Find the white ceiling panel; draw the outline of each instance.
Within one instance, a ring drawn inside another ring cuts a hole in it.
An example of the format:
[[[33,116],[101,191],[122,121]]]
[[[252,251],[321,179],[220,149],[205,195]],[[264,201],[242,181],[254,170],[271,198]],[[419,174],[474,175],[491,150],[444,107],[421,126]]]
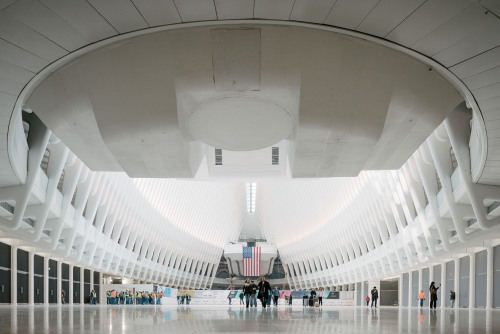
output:
[[[335,26],[351,29],[355,29],[365,18],[380,0],[337,0],[333,8],[330,12],[324,23]]]
[[[253,18],[254,0],[215,0],[217,15],[219,20],[244,19]]]
[[[1,10],[9,6],[17,1],[18,0],[0,0],[0,10]]]
[[[0,91],[8,94],[17,95],[21,92],[25,84],[23,83],[16,82],[5,78],[0,74]]]
[[[293,7],[290,19],[296,21],[302,21],[316,23],[323,23],[325,20],[336,1],[337,0],[296,0]]]
[[[477,55],[484,52],[499,46],[500,44],[500,20],[490,13],[485,17],[488,17],[488,23],[484,28],[470,36],[448,48],[436,54],[433,58],[448,67],[452,66]]]
[[[141,29],[148,28],[148,26],[146,22],[132,2],[129,0],[108,0],[104,1],[96,0],[87,0],[117,31],[121,33],[133,31]]]
[[[474,90],[490,85],[500,82],[500,66],[480,73],[473,76],[467,78],[463,80],[465,84],[469,87],[470,90]]]
[[[493,12],[498,16],[500,16],[500,1],[496,0],[480,0],[479,3],[479,4],[483,6],[489,10]]]
[[[22,22],[40,34],[69,51],[75,50],[83,45],[87,44],[83,36],[64,20],[59,17],[58,15],[36,0],[20,0],[5,10],[5,11],[18,20]]]
[[[497,48],[492,49],[466,61],[452,67],[449,69],[460,78],[466,78],[493,68],[500,66],[500,47],[495,47]]]
[[[86,43],[90,43],[96,41],[104,39],[117,34],[116,30],[85,0],[74,0],[70,1],[64,0],[40,0],[43,4],[69,24],[85,39]]]
[[[403,1],[399,0],[380,0],[378,3],[358,27],[357,30],[377,36],[384,37],[388,34],[399,24],[403,21],[414,11],[426,1],[424,0]]]
[[[217,20],[217,16],[213,0],[173,0],[176,6],[183,22],[198,21]]]
[[[492,97],[494,98],[482,99],[477,99],[478,104],[481,109],[484,110],[488,110],[497,109],[500,104],[500,97]]]
[[[10,104],[6,101],[0,100],[0,116],[9,117],[9,119],[10,119],[14,105],[15,102]],[[6,124],[4,123],[0,123],[1,124]]]
[[[255,18],[272,19],[281,20],[289,20],[291,12],[294,4],[294,0],[255,0],[255,4],[254,15]]]
[[[142,15],[146,20],[149,26],[156,26],[179,23],[181,19],[173,0],[133,0],[133,2]]]
[[[416,10],[406,19],[390,33],[387,36],[388,39],[406,46],[411,46],[423,37],[472,4],[469,0],[429,0]]]
[[[0,100],[3,106],[4,105],[10,105],[14,106],[15,103],[17,99],[17,96],[15,95],[10,94],[6,93],[0,91]]]
[[[487,99],[500,96],[500,83],[494,83],[496,84],[489,85],[473,91],[474,95],[476,99]]]
[[[440,26],[412,46],[413,48],[427,55],[432,56],[465,40],[469,37],[487,29],[489,22],[493,15],[489,15],[490,19],[484,13],[484,9],[479,6],[471,6],[452,18],[444,24]]]
[[[482,111],[482,114],[484,118],[486,121],[493,120],[500,120],[500,106],[498,107],[499,108]],[[489,142],[488,144],[490,144]]]
[[[37,55],[42,58],[51,61],[53,61],[67,54],[67,51],[62,48],[45,37],[39,34],[29,27],[15,19],[5,12],[0,12],[0,37],[13,44],[27,51]]]
[[[0,60],[16,65],[32,72],[36,72],[47,66],[49,62],[10,43],[0,38]]]
[[[14,81],[21,83],[25,83],[31,79],[34,75],[34,73],[22,68],[12,64],[6,62],[0,61],[0,76],[3,78],[7,78]]]

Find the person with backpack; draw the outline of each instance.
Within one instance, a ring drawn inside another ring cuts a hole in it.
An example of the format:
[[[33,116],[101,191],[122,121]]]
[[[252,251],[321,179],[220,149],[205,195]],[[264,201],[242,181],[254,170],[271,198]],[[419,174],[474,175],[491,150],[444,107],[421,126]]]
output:
[[[441,287],[441,283],[438,288],[437,286],[436,288],[435,283],[434,280],[431,284],[429,288],[430,294],[430,309],[436,309],[436,304],[438,299],[437,294],[437,290]]]
[[[372,298],[372,302],[371,306],[372,308],[375,304],[375,308],[377,308],[378,292],[377,288],[374,285],[374,287],[371,291]]]
[[[456,300],[456,295],[454,291],[452,290],[450,290],[450,294],[451,308],[454,308],[455,298]]]

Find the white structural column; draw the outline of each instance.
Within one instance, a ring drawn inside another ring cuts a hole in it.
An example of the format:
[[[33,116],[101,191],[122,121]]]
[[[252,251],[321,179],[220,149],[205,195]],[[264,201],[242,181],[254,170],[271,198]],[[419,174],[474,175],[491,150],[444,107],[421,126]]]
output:
[[[419,268],[418,271],[418,281],[419,279],[418,288],[418,292],[419,294],[422,289],[423,291],[422,282],[423,275],[422,270],[423,272],[422,268]]]
[[[49,304],[49,258],[48,256],[46,257],[44,257],[44,276],[43,280],[44,296],[44,304],[47,305]]]
[[[459,294],[460,282],[460,258],[457,258],[454,260],[455,272],[454,289],[456,298],[455,301],[455,308],[459,308],[459,298],[460,292]]]
[[[493,305],[493,273],[493,247],[489,245],[486,249],[487,253],[487,260],[486,281],[486,306],[485,304],[486,309],[492,309]]]
[[[69,277],[68,275],[69,280],[68,297],[68,302],[69,304],[73,304],[74,302],[74,296],[73,277],[73,267],[74,267],[71,263],[69,266]]]
[[[412,282],[412,273],[413,272],[409,271],[409,278],[408,295],[408,307],[411,307],[412,305]]]
[[[59,259],[57,262],[57,287],[56,291],[57,297],[57,304],[60,305],[62,304],[62,300],[61,296],[62,290],[62,263]]]
[[[90,270],[90,281],[89,279],[90,285],[90,291],[94,290],[94,270]],[[91,301],[90,302],[91,304]]]
[[[17,253],[18,247],[16,246],[12,246],[11,249],[11,305],[16,305],[17,303]]]
[[[469,309],[471,309],[475,307],[475,279],[476,275],[475,266],[475,259],[476,257],[474,252],[470,253],[469,254],[470,259],[469,278]]]
[[[366,294],[364,281],[361,281],[361,304],[359,305],[364,305],[364,304],[366,301]]]
[[[446,266],[446,262],[442,262],[441,265],[441,285],[442,283],[441,290],[441,298],[440,296],[441,302],[441,307],[444,308],[445,308],[446,304],[447,288]]]
[[[429,268],[429,283],[433,281],[434,281],[434,266],[432,263]],[[422,287],[426,289],[429,287]]]
[[[405,275],[401,274],[399,276],[399,281],[398,296],[399,304],[398,302],[399,307],[402,307],[403,299],[403,290],[404,282],[403,278],[404,276]]]
[[[29,252],[28,255],[29,255],[28,260],[28,301],[29,305],[33,305],[34,303],[34,298],[35,294],[34,289],[34,257],[35,253],[33,252]]]

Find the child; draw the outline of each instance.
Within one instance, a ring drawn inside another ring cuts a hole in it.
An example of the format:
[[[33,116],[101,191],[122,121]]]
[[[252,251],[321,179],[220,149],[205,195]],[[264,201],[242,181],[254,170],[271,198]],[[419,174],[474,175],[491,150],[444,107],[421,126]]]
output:
[[[421,300],[420,301],[420,307],[424,307],[423,306],[424,301],[426,298],[425,294],[422,289],[421,292],[419,294],[417,299]]]
[[[367,306],[369,306],[370,298],[371,297],[367,296],[366,299]]]

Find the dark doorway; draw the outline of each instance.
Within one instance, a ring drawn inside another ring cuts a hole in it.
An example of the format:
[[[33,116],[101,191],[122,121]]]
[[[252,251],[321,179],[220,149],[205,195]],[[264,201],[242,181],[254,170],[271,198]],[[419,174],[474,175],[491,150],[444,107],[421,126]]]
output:
[[[29,268],[28,264],[29,258],[29,253],[19,248],[17,251],[17,303],[28,303],[28,298],[29,294],[28,287],[28,272]]]
[[[0,242],[0,303],[11,303],[11,246]]]
[[[43,285],[44,279],[44,259],[42,256],[36,255],[34,257],[34,303],[43,303],[44,301],[44,283]]]
[[[58,293],[57,286],[57,261],[53,260],[49,260],[49,303],[53,304],[57,303],[57,296],[59,292]]]
[[[398,305],[399,291],[398,289],[399,285],[399,278],[390,278],[392,279],[380,280],[380,297],[379,302],[381,306],[393,306]]]

